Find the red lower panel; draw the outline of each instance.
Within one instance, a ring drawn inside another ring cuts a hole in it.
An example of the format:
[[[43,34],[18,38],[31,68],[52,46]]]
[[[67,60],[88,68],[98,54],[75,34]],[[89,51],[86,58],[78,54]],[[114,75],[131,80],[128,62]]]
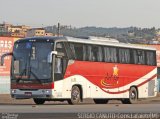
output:
[[[54,83],[44,84],[33,84],[27,83],[29,84],[11,84],[11,89],[53,89],[54,87]]]
[[[157,67],[155,66],[140,65],[130,64],[123,64],[113,63],[95,62],[79,61],[75,61],[73,64],[68,66],[66,71],[65,78],[74,75],[80,75],[84,77],[89,81],[95,85],[96,85],[101,88],[107,88],[109,89],[121,87],[131,83],[131,82],[135,81],[151,72],[152,71]],[[155,73],[150,75],[152,76],[147,77],[147,79],[156,74],[156,72],[152,72]]]

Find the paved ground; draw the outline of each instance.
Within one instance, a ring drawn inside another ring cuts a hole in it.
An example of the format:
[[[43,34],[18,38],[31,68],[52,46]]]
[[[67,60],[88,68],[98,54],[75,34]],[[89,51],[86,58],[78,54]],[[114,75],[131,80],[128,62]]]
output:
[[[6,94],[1,94],[0,97],[0,105],[15,104],[34,104],[33,100],[31,99],[20,100],[19,98],[19,100],[11,98],[10,95]],[[138,101],[138,104],[160,104],[160,93],[158,93],[157,97],[152,98],[144,99]],[[60,102],[56,101],[58,102],[54,102],[50,101],[52,102],[47,102],[44,104],[67,104],[67,102]],[[91,99],[87,99],[82,103],[87,104],[93,104],[93,100]],[[114,100],[110,100],[109,103],[112,104],[121,104],[121,101]]]
[[[71,113],[88,112],[105,112],[110,113],[108,112],[115,113],[131,113],[129,112],[136,113],[159,113],[160,105],[160,104],[124,104],[89,104],[77,105],[59,104],[55,104],[49,105],[51,104],[39,105],[33,105],[27,104],[29,105],[23,104],[19,105],[1,105],[0,107],[1,113]]]
[[[160,104],[136,104],[132,105],[126,104],[127,105],[121,104],[103,104],[97,105],[93,104],[75,105],[66,105],[62,104],[60,105],[55,104],[51,105],[25,105],[1,105],[0,107],[1,115],[0,113],[0,118],[5,119],[51,119],[80,119],[78,118],[87,119],[131,119],[130,116],[134,117],[132,119],[160,119],[160,115],[159,111],[160,107]]]
[[[90,119],[92,118],[97,119],[104,118],[108,119],[108,115],[110,119],[117,119],[119,118],[124,119],[128,119],[130,115],[131,116],[135,116],[138,119],[137,115],[141,117],[139,118],[142,119],[142,115],[144,119],[160,119],[160,95],[159,93],[157,97],[138,101],[138,104],[121,104],[121,101],[112,100],[108,102],[110,103],[108,104],[102,104],[98,105],[93,103],[93,100],[89,99],[85,100],[83,104],[77,105],[68,105],[67,102],[47,102],[43,105],[35,105],[33,101],[30,99],[20,100],[16,100],[11,98],[10,95],[0,95],[0,119],[29,119],[76,119],[83,118]]]
[[[31,99],[19,100],[18,100],[11,98],[12,97],[8,94],[1,94],[0,97],[0,105],[13,104],[34,104],[32,100]]]

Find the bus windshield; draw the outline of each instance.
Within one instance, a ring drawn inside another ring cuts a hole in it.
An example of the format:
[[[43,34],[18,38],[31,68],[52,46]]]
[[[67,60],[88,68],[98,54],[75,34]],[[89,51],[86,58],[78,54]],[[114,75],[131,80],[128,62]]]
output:
[[[12,71],[11,76],[13,81],[15,79],[16,82],[19,83],[31,82],[36,81],[40,83],[45,83],[49,81],[51,81],[51,63],[48,63],[47,60],[49,53],[52,51],[53,47],[53,43],[49,42],[23,42],[19,43],[15,43],[13,51],[12,67]]]

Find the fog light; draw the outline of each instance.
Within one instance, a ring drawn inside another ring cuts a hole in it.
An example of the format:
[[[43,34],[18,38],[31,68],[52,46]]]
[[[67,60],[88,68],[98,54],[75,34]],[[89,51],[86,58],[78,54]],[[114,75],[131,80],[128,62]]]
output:
[[[44,91],[47,93],[49,93],[49,90]]]

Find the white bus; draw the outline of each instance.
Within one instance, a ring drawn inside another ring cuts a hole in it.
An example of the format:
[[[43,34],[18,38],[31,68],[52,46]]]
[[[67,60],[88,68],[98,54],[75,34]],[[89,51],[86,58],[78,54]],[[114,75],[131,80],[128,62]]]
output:
[[[1,58],[1,63],[3,64],[5,56],[12,55],[11,72],[11,97],[18,99],[23,99],[32,98],[36,104],[43,104],[47,101],[63,101],[67,100],[69,104],[77,104],[81,102],[87,98],[92,98],[96,104],[104,104],[108,102],[108,100],[113,99],[121,100],[123,104],[124,103],[134,103],[140,98],[144,98],[153,97],[157,95],[157,78],[156,55],[156,50],[152,48],[120,43],[115,43],[95,40],[77,38],[65,37],[35,37],[31,38],[27,38],[18,40],[14,44],[13,53],[4,54]]]

